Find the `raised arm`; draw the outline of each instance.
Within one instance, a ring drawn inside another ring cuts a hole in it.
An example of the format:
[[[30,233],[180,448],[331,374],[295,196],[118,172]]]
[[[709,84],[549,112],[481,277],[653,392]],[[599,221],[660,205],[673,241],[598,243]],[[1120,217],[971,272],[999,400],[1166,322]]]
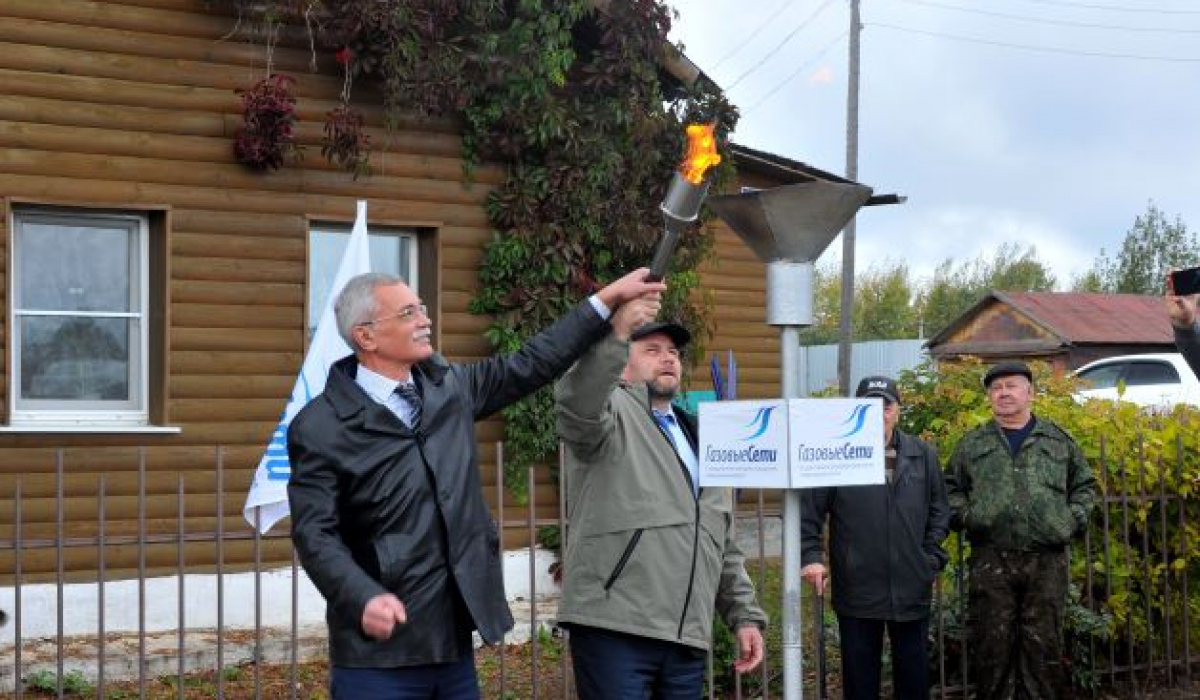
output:
[[[475,418],[482,419],[548,384],[561,375],[591,346],[609,333],[610,325],[590,300],[585,300],[556,323],[527,341],[516,352],[464,367],[466,385]],[[662,283],[645,281],[648,270],[640,268],[615,281],[596,293],[595,298],[618,317],[628,302],[659,294],[666,289]]]
[[[613,333],[590,349],[555,386],[556,427],[561,438],[581,456],[593,455],[613,431],[613,417],[608,403],[629,357],[629,337],[634,330],[655,317],[660,306],[657,295],[653,294],[626,304],[617,310],[612,319]]]

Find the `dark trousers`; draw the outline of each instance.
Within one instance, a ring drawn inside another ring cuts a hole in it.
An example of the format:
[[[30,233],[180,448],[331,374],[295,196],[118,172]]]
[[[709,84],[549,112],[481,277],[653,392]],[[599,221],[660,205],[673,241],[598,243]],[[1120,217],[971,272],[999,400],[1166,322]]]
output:
[[[706,655],[702,650],[670,642],[645,638],[586,626],[573,625],[568,629],[577,691],[580,700],[697,700],[702,694]]]
[[[330,672],[330,691],[332,700],[480,700],[480,695],[474,662],[474,656],[472,651],[455,662],[396,668],[352,668],[333,666]]]
[[[1045,552],[1022,552],[980,547],[975,549],[970,560],[968,673],[979,700],[1054,700],[1066,692],[1065,675],[1062,665],[1062,624],[1068,585],[1067,555],[1065,551]]]
[[[838,615],[838,621],[841,640],[843,693],[844,700],[876,700],[880,697],[883,638],[885,629],[891,644],[894,694],[895,700],[927,700],[929,695],[929,662],[927,651],[928,618],[909,621],[876,620]]]

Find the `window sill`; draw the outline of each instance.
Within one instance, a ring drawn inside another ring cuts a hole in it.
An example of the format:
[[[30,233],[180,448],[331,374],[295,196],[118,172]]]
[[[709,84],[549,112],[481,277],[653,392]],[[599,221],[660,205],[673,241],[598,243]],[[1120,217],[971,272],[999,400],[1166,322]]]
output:
[[[19,425],[0,425],[0,433],[59,434],[178,434],[182,432],[182,428],[178,426],[142,426],[132,425],[128,426],[95,424],[91,425],[83,424],[23,424]]]

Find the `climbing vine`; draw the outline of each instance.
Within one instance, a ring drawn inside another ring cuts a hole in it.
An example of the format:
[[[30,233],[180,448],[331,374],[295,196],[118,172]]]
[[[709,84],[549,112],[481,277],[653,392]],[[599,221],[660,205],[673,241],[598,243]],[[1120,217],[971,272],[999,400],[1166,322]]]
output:
[[[379,85],[390,127],[405,113],[454,116],[462,120],[465,178],[481,160],[506,164],[508,177],[489,196],[486,207],[493,233],[481,263],[479,292],[469,310],[492,318],[486,337],[499,352],[512,351],[606,281],[647,263],[663,223],[657,207],[684,152],[683,128],[687,123],[716,121],[721,142],[736,123],[737,111],[712,84],[677,85],[662,70],[672,12],[659,0],[622,0],[600,12],[590,0],[347,0],[335,3],[315,0],[224,0],[244,19],[285,22],[307,28],[317,50],[333,52],[345,72],[346,89],[322,151],[330,160],[358,173],[364,171],[366,143],[349,99],[351,81],[367,77]],[[525,466],[551,455],[556,448],[549,389],[505,411],[508,481],[521,496]],[[688,234],[675,255],[663,312],[690,327],[700,339],[708,332],[705,300],[695,270],[711,249],[711,234],[701,224]],[[729,153],[714,174],[717,189],[733,175]]]

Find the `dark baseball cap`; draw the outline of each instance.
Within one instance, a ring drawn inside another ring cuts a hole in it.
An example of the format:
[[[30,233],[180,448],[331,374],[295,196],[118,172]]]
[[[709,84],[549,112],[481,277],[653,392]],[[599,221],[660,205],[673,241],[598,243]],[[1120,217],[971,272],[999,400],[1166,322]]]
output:
[[[671,322],[651,322],[633,331],[630,336],[630,340],[635,341],[657,334],[666,334],[678,349],[682,350],[691,340],[691,333],[681,325]]]
[[[996,364],[988,369],[983,378],[983,385],[987,388],[996,379],[1002,377],[1020,375],[1026,377],[1032,384],[1033,380],[1033,373],[1026,363],[1019,361],[1004,361]]]
[[[891,403],[900,403],[900,393],[894,380],[885,376],[868,376],[861,380],[855,393],[856,397],[881,397]]]

